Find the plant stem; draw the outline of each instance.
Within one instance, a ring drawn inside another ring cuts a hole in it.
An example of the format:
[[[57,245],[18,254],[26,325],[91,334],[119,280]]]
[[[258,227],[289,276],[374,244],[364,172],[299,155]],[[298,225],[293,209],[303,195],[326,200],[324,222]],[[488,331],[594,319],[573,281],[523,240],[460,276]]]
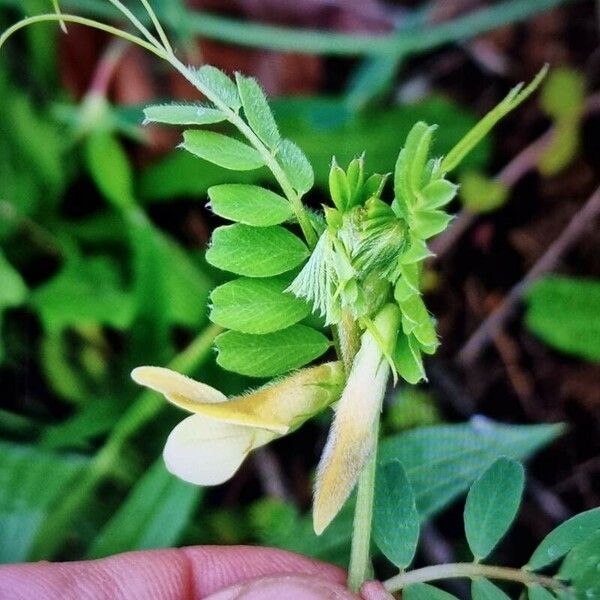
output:
[[[379,419],[377,419],[374,434],[374,448],[372,454],[360,475],[357,487],[357,498],[353,523],[353,529],[348,581],[348,586],[351,591],[358,592],[362,584],[370,578],[372,569],[370,558],[370,546],[372,522],[376,468],[378,434],[379,430]]]
[[[533,573],[520,569],[486,565],[474,563],[455,563],[449,564],[436,565],[418,569],[397,575],[384,582],[385,588],[390,592],[396,592],[411,584],[428,582],[442,579],[459,578],[484,577],[492,579],[510,581],[525,584],[538,584],[551,589],[561,589],[565,587],[563,583],[554,578]]]

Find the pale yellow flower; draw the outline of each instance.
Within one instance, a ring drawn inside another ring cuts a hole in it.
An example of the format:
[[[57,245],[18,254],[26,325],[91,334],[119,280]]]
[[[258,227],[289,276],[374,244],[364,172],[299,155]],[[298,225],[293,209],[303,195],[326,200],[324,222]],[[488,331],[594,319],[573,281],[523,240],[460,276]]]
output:
[[[234,474],[251,451],[291,431],[338,399],[344,383],[344,373],[340,363],[334,362],[302,370],[250,393],[229,400],[218,390],[168,369],[157,367],[137,367],[132,373],[132,378],[138,383],[164,394],[167,400],[193,414],[177,425],[168,437],[163,454],[168,470],[183,480],[199,485],[217,485],[224,482]]]

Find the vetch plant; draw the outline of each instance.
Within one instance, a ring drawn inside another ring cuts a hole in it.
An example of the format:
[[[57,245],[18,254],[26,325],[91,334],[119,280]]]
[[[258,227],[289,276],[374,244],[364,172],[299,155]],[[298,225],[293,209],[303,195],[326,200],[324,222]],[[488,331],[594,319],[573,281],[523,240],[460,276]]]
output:
[[[443,578],[471,576],[473,598],[502,598],[506,596],[488,578],[513,580],[528,585],[530,598],[541,599],[571,592],[563,580],[572,582],[575,590],[597,593],[596,566],[589,559],[598,548],[599,512],[593,511],[568,522],[560,527],[523,570],[483,565],[517,513],[523,487],[523,467],[510,459],[499,459],[472,485],[465,508],[465,531],[475,562],[438,566],[406,572],[416,553],[420,518],[410,481],[401,463],[395,460],[376,469],[381,404],[390,379],[415,384],[427,378],[422,356],[434,354],[439,344],[434,321],[423,301],[421,290],[422,263],[431,255],[426,242],[444,230],[453,219],[444,209],[458,193],[449,176],[499,120],[529,97],[546,74],[545,67],[528,86],[518,85],[443,157],[433,151],[436,126],[418,121],[404,141],[398,140],[399,152],[393,174],[368,173],[368,156],[358,156],[347,165],[340,165],[332,158],[329,179],[330,202],[317,211],[302,200],[314,184],[313,168],[299,146],[282,137],[263,91],[255,80],[237,73],[233,79],[213,66],[189,67],[178,59],[148,0],[140,0],[155,31],[119,0],[108,0],[128,19],[136,34],[85,18],[60,12],[30,17],[9,28],[0,38],[0,47],[15,30],[44,20],[89,25],[135,43],[167,62],[203,95],[205,103],[156,105],[145,108],[146,122],[184,127],[181,148],[200,158],[233,171],[263,170],[276,189],[246,184],[225,184],[212,187],[208,193],[213,212],[233,223],[215,229],[205,259],[212,265],[238,277],[212,290],[210,319],[226,330],[216,338],[217,362],[225,369],[252,377],[276,379],[244,395],[227,399],[220,391],[161,367],[141,366],[131,373],[135,381],[164,395],[168,401],[192,414],[173,429],[163,450],[167,468],[184,480],[201,485],[218,485],[231,477],[251,451],[300,427],[304,422],[333,405],[335,416],[316,474],[312,526],[321,535],[357,487],[348,587],[355,590],[371,576],[370,546],[373,517],[375,543],[402,572],[385,584],[392,591],[402,590],[407,598],[446,598],[451,596],[425,583]],[[536,574],[541,569],[567,555],[557,577]],[[327,353],[337,355],[334,361],[306,367]],[[306,320],[312,312],[322,319],[323,327],[314,327],[315,319]],[[219,124],[219,132],[203,128]]]

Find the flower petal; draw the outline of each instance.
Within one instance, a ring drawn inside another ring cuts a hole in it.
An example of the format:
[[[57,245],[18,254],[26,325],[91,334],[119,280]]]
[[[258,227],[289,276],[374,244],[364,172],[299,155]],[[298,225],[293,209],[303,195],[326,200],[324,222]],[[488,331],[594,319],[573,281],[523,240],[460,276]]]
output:
[[[198,403],[219,403],[227,400],[226,396],[214,388],[166,368],[149,366],[142,366],[134,369],[131,374],[132,379],[137,383],[163,394],[171,403],[191,412],[195,412]]]
[[[163,455],[167,469],[176,476],[190,483],[207,486],[221,484],[233,476],[249,452],[273,439],[277,435],[211,419],[201,415],[193,415],[186,418],[173,429],[164,448]]]

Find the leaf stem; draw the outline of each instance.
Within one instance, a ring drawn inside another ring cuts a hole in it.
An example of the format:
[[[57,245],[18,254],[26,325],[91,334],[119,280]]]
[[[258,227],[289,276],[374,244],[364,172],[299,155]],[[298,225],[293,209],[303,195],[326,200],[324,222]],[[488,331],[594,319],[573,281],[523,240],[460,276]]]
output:
[[[0,49],[9,37],[17,31],[23,28],[33,24],[45,22],[66,22],[79,24],[100,30],[138,45],[159,57],[165,60],[166,56],[164,51],[143,39],[137,36],[112,26],[88,18],[62,13],[60,15],[52,13],[30,17],[22,20],[16,23],[4,31],[0,37]]]
[[[370,546],[374,497],[376,469],[377,445],[379,429],[379,419],[377,419],[374,434],[374,448],[372,454],[360,475],[357,487],[357,498],[353,524],[353,529],[350,562],[348,572],[348,586],[351,591],[358,592],[362,584],[372,576],[372,567],[370,557]]]
[[[383,583],[388,592],[396,592],[411,584],[422,583],[444,579],[459,578],[485,577],[492,579],[510,581],[525,584],[538,584],[553,590],[564,589],[564,584],[555,578],[536,574],[520,569],[472,563],[452,563],[425,567],[396,575]]]

